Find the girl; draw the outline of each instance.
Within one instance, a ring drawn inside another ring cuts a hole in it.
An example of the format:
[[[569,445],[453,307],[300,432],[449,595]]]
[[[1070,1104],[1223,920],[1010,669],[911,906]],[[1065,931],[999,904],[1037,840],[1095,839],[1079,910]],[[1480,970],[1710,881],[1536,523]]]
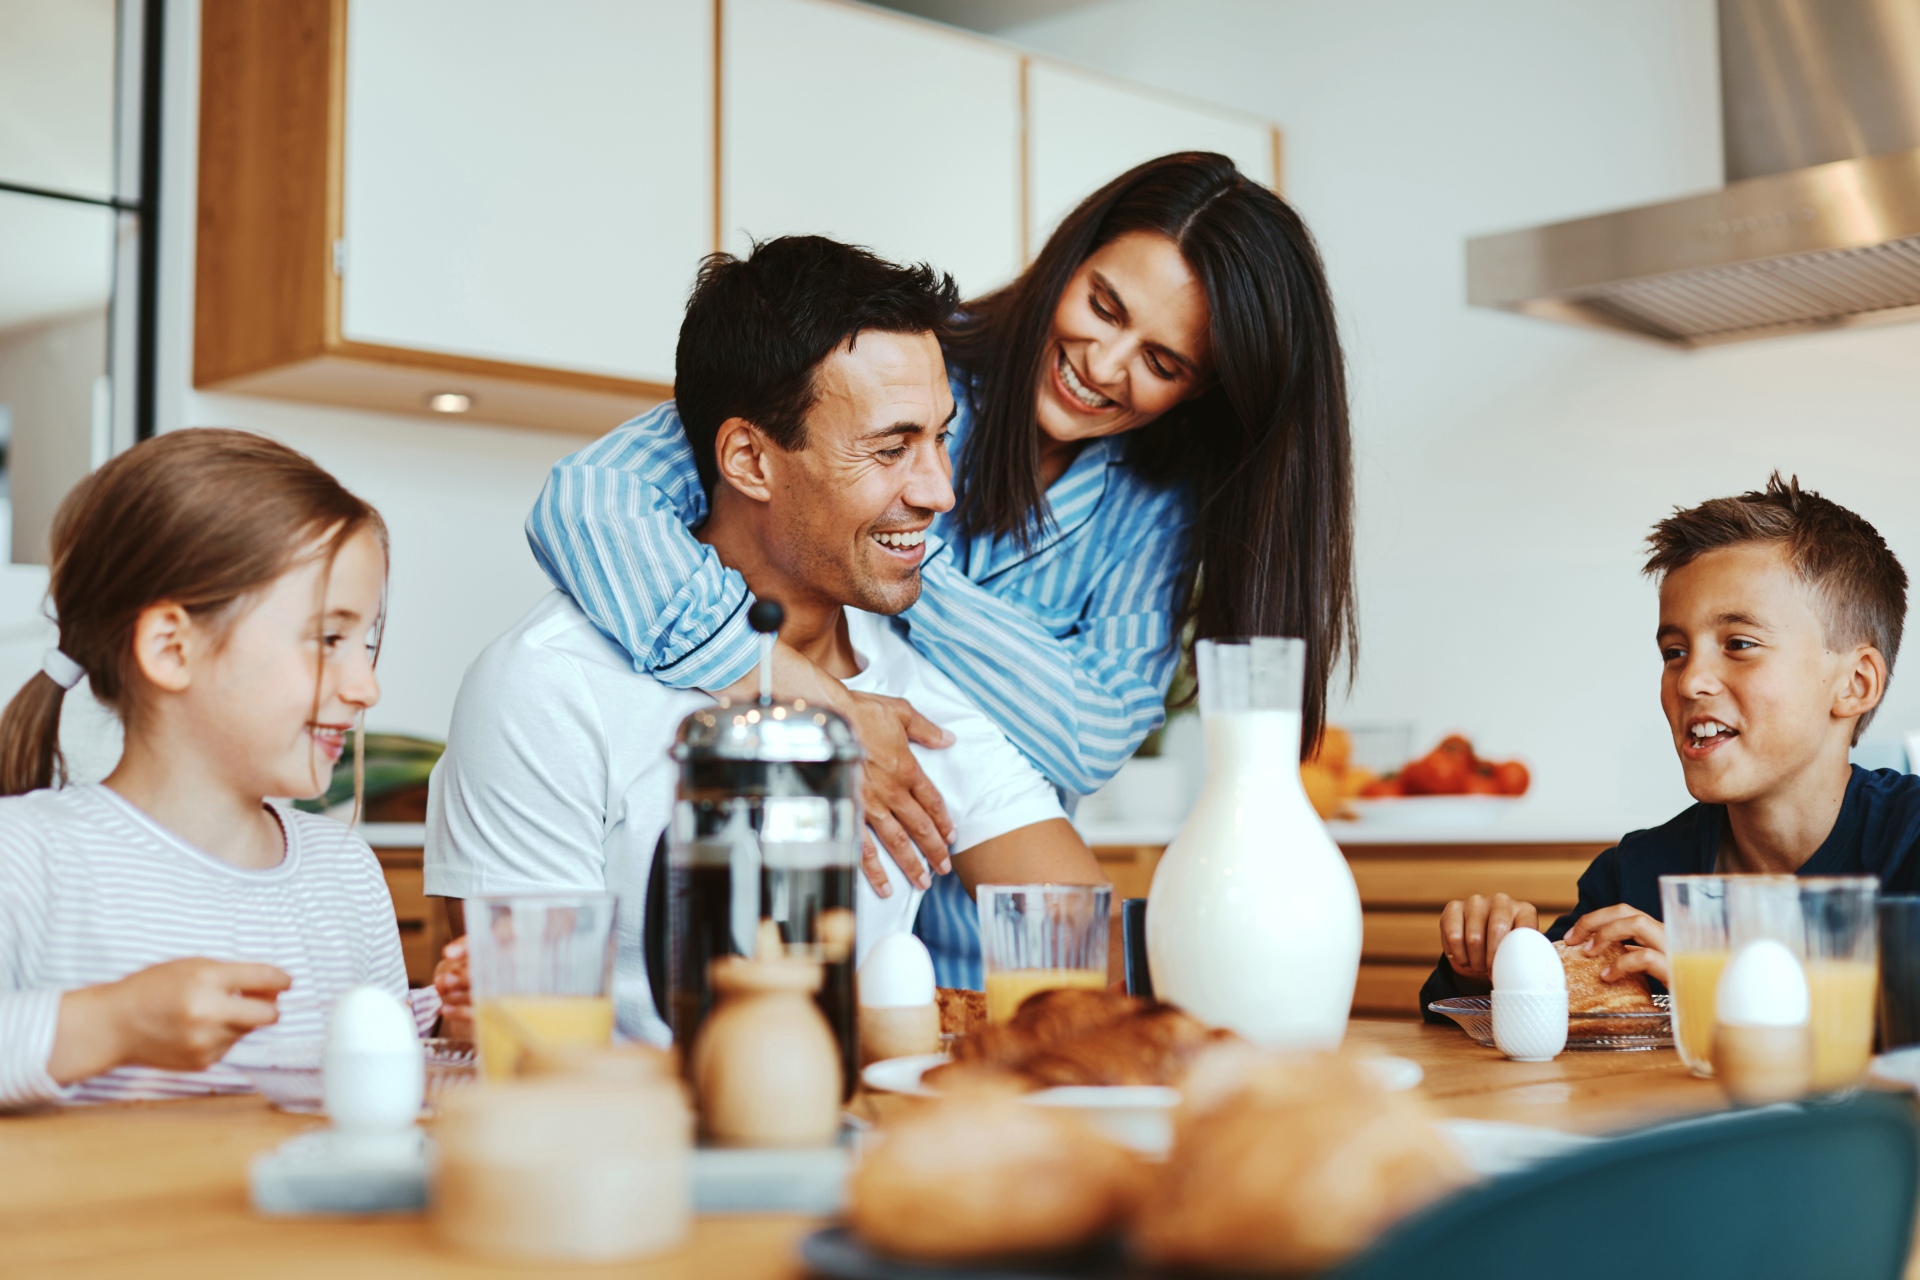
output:
[[[1351,452],[1342,356],[1329,292],[1312,238],[1292,208],[1216,154],[1181,153],[1142,164],[1093,194],[1065,219],[1030,266],[1008,286],[972,303],[944,342],[955,396],[956,508],[936,522],[919,602],[904,614],[912,644],[966,690],[1065,795],[1085,795],[1105,782],[1159,722],[1181,635],[1283,634],[1308,640],[1305,742],[1317,740],[1332,674],[1354,651]],[[558,464],[529,519],[528,535],[547,574],[658,680],[719,691],[750,675],[755,659],[744,582],[690,535],[707,506],[674,406],[669,402]],[[948,823],[905,744],[945,745],[943,736],[901,703],[859,698],[784,650],[775,657],[779,692],[826,702],[852,717],[868,752],[867,816],[874,833],[918,884],[928,882],[912,846],[945,872]],[[952,880],[940,881],[920,913],[944,985],[980,985],[972,907]]]
[[[59,507],[52,533],[51,593],[60,641],[0,716],[0,806],[0,1107],[246,1090],[246,1077],[220,1061],[245,1037],[241,1052],[323,1036],[326,1010],[345,989],[369,982],[408,998],[397,926],[379,867],[368,846],[346,826],[265,798],[319,795],[352,729],[380,693],[374,670],[388,558],[380,515],[300,453],[244,432],[199,428],[141,442],[81,482]],[[82,680],[124,723],[124,755],[102,784],[61,786],[58,729],[64,695]],[[413,1001],[423,1030],[438,1009],[430,991]]]

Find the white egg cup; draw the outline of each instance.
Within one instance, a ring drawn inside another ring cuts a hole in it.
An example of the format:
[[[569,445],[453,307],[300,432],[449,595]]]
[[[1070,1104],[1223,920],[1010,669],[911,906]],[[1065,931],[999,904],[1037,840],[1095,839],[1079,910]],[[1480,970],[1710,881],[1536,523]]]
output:
[[[1558,990],[1530,991],[1503,991],[1496,988],[1491,995],[1494,1044],[1506,1056],[1517,1061],[1530,1062],[1549,1061],[1565,1049],[1568,1032],[1568,996],[1563,988]]]

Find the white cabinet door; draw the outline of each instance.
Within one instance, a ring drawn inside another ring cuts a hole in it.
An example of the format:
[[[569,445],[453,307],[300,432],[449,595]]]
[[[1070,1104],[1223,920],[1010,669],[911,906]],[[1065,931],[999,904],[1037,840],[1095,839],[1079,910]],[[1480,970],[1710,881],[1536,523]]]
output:
[[[1009,280],[1021,265],[1019,53],[928,24],[823,0],[723,0],[722,211],[725,247],[743,254],[753,241],[791,233],[816,233],[865,246],[893,260],[927,261],[953,275],[968,296]]]
[[[348,15],[341,336],[358,341],[670,383],[678,325],[699,258],[713,248],[713,0],[573,0],[535,5],[519,0],[352,0]]]
[[[1247,176],[1271,186],[1276,184],[1276,135],[1270,126],[1253,118],[1162,95],[1112,79],[1037,59],[1028,68],[1028,119],[1031,177],[1028,194],[1032,252],[1036,254],[1058,222],[1082,199],[1129,168],[1160,155],[1183,150],[1205,150],[1226,154]]]

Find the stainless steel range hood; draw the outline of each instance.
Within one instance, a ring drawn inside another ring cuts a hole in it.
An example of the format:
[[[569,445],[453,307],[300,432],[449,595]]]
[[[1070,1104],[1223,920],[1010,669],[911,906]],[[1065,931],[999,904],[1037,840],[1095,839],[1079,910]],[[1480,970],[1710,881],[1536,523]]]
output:
[[[1718,0],[1727,186],[1718,192],[1468,241],[1469,302],[1555,320],[1613,329],[1689,347],[1823,328],[1920,318],[1920,0]]]

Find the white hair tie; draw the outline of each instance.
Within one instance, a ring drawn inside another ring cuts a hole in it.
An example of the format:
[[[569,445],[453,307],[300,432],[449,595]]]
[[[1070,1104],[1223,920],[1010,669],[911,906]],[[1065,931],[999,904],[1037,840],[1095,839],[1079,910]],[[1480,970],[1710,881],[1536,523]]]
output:
[[[70,690],[86,677],[84,668],[56,646],[48,650],[43,658],[42,671],[65,690]]]

